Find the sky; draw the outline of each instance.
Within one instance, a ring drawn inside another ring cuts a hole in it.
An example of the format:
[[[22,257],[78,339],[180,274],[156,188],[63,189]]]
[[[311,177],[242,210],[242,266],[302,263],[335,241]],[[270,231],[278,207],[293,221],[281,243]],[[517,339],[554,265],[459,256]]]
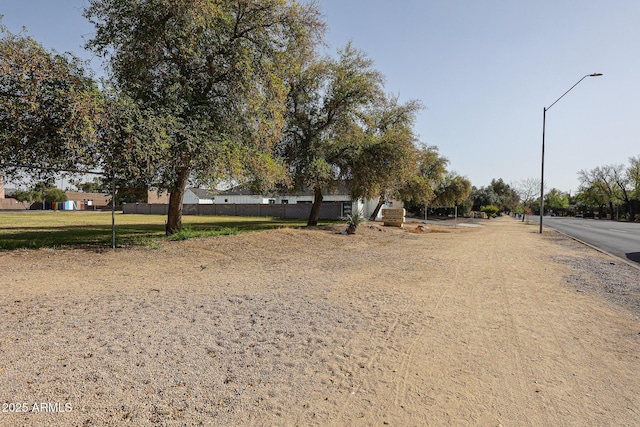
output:
[[[328,52],[333,53],[350,41],[369,56],[386,78],[385,90],[405,101],[418,98],[425,107],[418,116],[414,129],[422,142],[435,147],[450,161],[449,169],[467,177],[475,187],[482,187],[499,178],[510,184],[530,178],[540,179],[543,112],[584,76],[593,73],[603,73],[602,77],[587,77],[546,112],[545,149],[545,187],[575,193],[579,186],[578,171],[611,164],[628,164],[629,157],[640,155],[640,56],[637,51],[640,40],[640,0],[518,0],[317,0],[327,23],[326,41]],[[82,49],[84,42],[92,37],[93,27],[82,16],[84,0],[0,0],[0,14],[5,15],[2,21],[13,33],[25,26],[29,35],[48,48],[61,52],[70,51],[82,58],[92,60],[91,65],[101,75],[101,61]]]

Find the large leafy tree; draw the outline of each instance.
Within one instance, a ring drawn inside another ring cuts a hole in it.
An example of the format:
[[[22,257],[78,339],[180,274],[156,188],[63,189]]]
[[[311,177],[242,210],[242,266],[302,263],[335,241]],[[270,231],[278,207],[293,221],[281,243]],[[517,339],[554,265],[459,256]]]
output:
[[[81,61],[69,54],[60,54],[48,50],[24,33],[13,34],[0,24],[0,141],[0,170],[4,170],[9,177],[31,176],[35,178],[44,178],[52,175],[58,170],[76,170],[91,167],[100,153],[94,121],[99,111],[100,94],[90,74]]]
[[[288,166],[293,178],[292,186],[296,190],[313,189],[314,199],[307,225],[313,226],[317,224],[324,191],[349,178],[351,161],[361,145],[362,132],[360,126],[364,110],[382,97],[382,76],[373,66],[373,61],[349,43],[345,48],[340,51],[337,58],[322,58],[310,57],[296,69],[290,83],[286,131],[280,144],[280,154]]]
[[[240,182],[268,185],[276,181],[283,171],[272,155],[274,143],[279,140],[285,114],[286,80],[297,61],[316,44],[323,30],[316,5],[312,2],[303,5],[293,0],[164,0],[137,2],[126,0],[90,0],[84,15],[96,26],[96,33],[86,46],[109,60],[111,80],[117,92],[130,99],[141,116],[161,120],[151,150],[146,150],[143,141],[137,141],[137,149],[122,152],[133,161],[140,148],[147,153],[146,180],[170,191],[167,233],[173,233],[182,227],[182,198],[188,182],[213,185],[221,178],[232,178]]]
[[[416,162],[415,156],[416,152],[416,137],[413,131],[413,126],[416,114],[422,107],[421,103],[415,100],[400,104],[396,96],[382,98],[378,104],[364,116],[359,145],[356,141],[356,151],[351,160],[350,167],[351,195],[353,199],[371,199],[378,198],[378,203],[369,219],[374,221],[386,199],[399,197],[400,191],[405,182],[410,179]]]

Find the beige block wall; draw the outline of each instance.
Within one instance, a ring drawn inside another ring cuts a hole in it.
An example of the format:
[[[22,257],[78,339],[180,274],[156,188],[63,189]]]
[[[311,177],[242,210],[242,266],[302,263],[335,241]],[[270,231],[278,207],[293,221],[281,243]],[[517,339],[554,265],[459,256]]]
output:
[[[152,189],[148,190],[148,204],[168,204],[169,202],[169,192],[165,191],[163,191],[159,196],[157,189]]]

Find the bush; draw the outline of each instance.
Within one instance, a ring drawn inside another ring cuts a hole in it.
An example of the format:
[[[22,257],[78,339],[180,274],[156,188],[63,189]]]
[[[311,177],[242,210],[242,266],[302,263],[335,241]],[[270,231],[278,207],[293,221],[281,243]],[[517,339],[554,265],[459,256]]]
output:
[[[498,207],[494,205],[489,205],[487,206],[482,206],[480,210],[482,212],[486,213],[488,217],[492,218],[496,217],[499,211]]]

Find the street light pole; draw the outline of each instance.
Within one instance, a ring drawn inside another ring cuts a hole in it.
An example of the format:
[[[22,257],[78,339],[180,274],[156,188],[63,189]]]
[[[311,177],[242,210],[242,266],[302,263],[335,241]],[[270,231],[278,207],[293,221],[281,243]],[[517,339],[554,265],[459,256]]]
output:
[[[539,233],[542,234],[543,228],[544,199],[544,165],[545,143],[546,112],[549,109],[554,105],[575,87],[587,77],[593,77],[602,76],[602,73],[592,73],[584,76],[556,100],[548,107],[543,107],[543,120],[542,143],[541,180],[540,201],[540,220],[539,218],[540,226]]]

